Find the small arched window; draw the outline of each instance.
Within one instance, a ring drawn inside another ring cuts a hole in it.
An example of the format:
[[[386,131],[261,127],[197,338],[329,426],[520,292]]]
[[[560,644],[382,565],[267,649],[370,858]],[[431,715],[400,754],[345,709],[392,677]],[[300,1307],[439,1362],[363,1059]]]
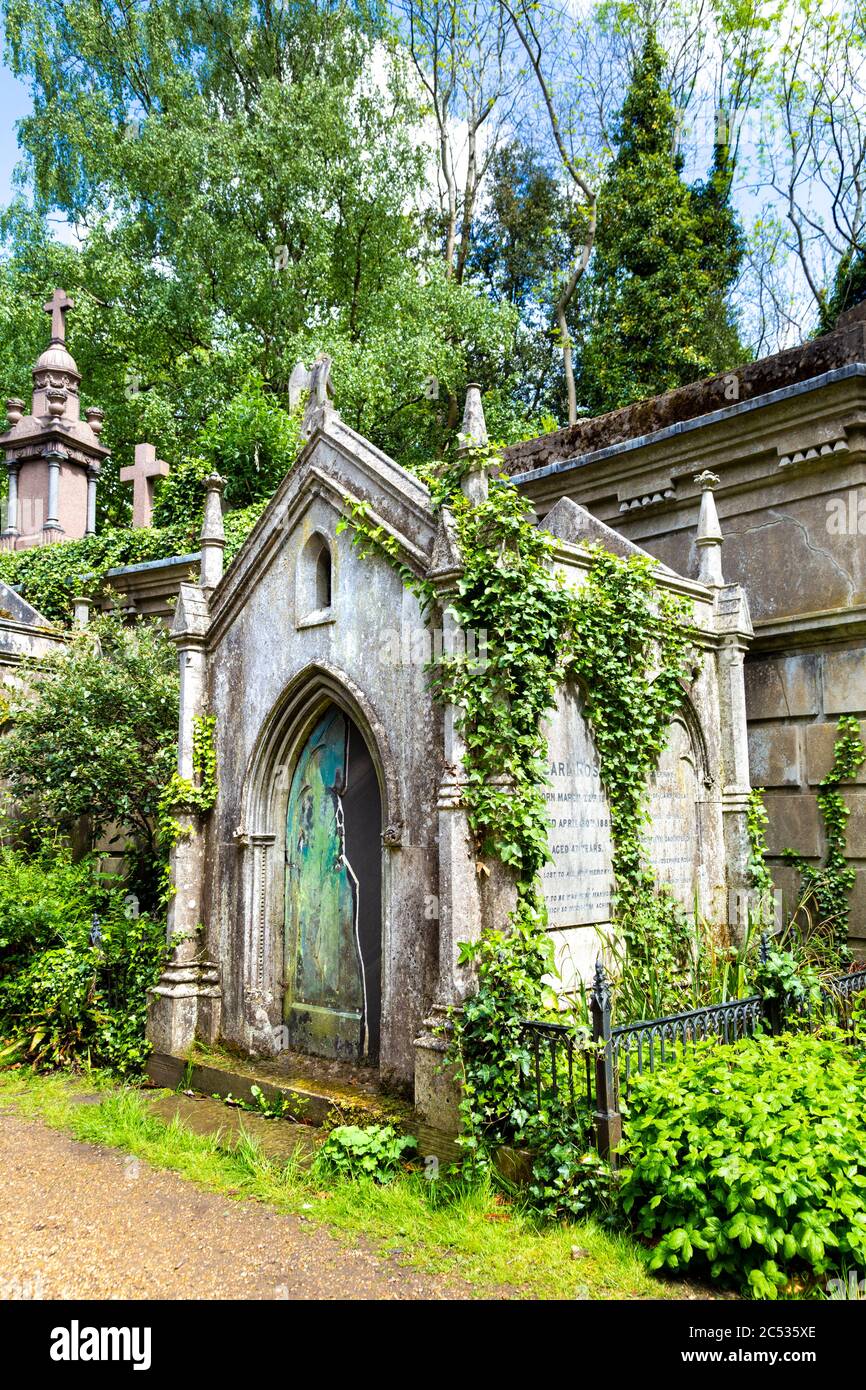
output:
[[[315,579],[316,583],[316,609],[321,610],[330,609],[332,604],[332,565],[330,551],[327,545],[323,541],[316,561]]]
[[[330,544],[326,536],[319,532],[314,532],[305,542],[298,557],[296,586],[296,620],[299,626],[313,625],[334,620],[333,608],[334,596],[334,561]]]

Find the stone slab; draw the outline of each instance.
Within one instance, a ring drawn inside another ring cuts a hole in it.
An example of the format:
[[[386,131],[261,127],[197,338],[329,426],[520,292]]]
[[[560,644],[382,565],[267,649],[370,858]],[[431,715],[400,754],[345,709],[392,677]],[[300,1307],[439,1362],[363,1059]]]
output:
[[[849,937],[856,955],[858,949],[852,943],[859,943],[859,954],[866,955],[866,867],[862,866],[857,869],[855,882],[850,895],[850,916]]]
[[[610,924],[595,924],[554,930],[551,932],[558,976],[550,979],[549,983],[562,994],[576,993],[590,984],[597,959],[605,954],[606,943],[612,932]]]
[[[822,852],[823,833],[815,797],[807,793],[788,793],[768,793],[764,799],[768,817],[766,836],[768,854],[780,855],[783,850],[790,848],[807,858],[817,858]]]
[[[660,756],[657,768],[649,782],[648,795],[649,824],[644,835],[648,856],[660,885],[668,888],[687,911],[694,911],[701,857],[697,815],[698,781],[696,764],[687,727],[679,720],[674,720],[670,730],[667,744]]]
[[[147,1100],[151,1112],[168,1124],[175,1120],[197,1134],[217,1137],[221,1148],[234,1149],[245,1134],[253,1138],[268,1158],[283,1163],[295,1158],[305,1166],[311,1162],[317,1148],[324,1138],[322,1130],[307,1124],[293,1124],[285,1120],[268,1118],[205,1096],[172,1095],[151,1097]]]
[[[866,790],[853,787],[849,788],[841,788],[844,799],[850,811],[846,829],[847,833],[847,858],[852,859],[866,859]]]
[[[565,687],[559,692],[556,712],[547,725],[549,784],[545,792],[548,812],[549,846],[553,861],[542,870],[542,882],[551,928],[579,927],[610,921],[613,886],[612,857],[609,810],[601,782],[599,761],[577,691]]]
[[[753,787],[781,787],[798,786],[801,781],[801,774],[797,727],[786,724],[780,724],[748,728],[750,780]]]
[[[824,670],[823,679],[824,689],[823,706],[825,714],[866,713],[866,650],[858,648],[853,650],[827,652],[824,657]]]
[[[806,770],[808,782],[813,785],[821,781],[829,772],[833,763],[835,743],[838,736],[837,723],[807,725],[805,732],[806,762]],[[864,762],[851,784],[866,784],[866,763]],[[866,744],[866,720],[859,723],[861,737]]]
[[[751,720],[814,716],[820,709],[818,673],[819,658],[814,653],[781,658],[747,660],[744,669],[746,692],[747,718]]]

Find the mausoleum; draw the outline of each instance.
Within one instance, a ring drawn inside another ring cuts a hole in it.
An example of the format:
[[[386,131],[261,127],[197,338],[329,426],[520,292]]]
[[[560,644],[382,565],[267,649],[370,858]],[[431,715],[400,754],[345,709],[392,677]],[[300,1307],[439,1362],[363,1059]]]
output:
[[[191,780],[203,718],[212,719],[218,793],[207,815],[186,814],[171,864],[176,886],[168,929],[181,937],[151,1000],[149,1034],[157,1053],[181,1056],[195,1039],[224,1041],[249,1054],[267,1057],[286,1049],[376,1065],[384,1082],[413,1095],[422,1114],[445,1129],[454,1125],[453,1092],[441,1069],[444,1020],[474,987],[470,969],[459,962],[459,945],[508,920],[515,887],[503,865],[478,866],[462,798],[463,752],[456,710],[433,701],[425,659],[433,642],[466,643],[447,606],[461,575],[462,556],[447,509],[436,513],[425,485],[345,424],[330,401],[327,359],[312,371],[303,450],[228,572],[222,573],[221,479],[211,478],[203,528],[200,583],[181,583],[173,630],[182,674],[179,774]],[[753,633],[744,591],[723,579],[713,474],[699,477],[698,574],[686,577],[657,562],[654,583],[685,598],[694,619],[694,646],[689,683],[652,788],[651,863],[687,909],[725,921],[729,895],[747,887],[746,807],[749,791],[743,663]],[[565,989],[574,988],[605,944],[612,889],[609,817],[581,689],[566,685],[548,722],[550,863],[543,884]],[[570,586],[586,581],[597,541],[621,555],[639,550],[575,502],[564,498],[543,519],[554,541],[553,561]],[[388,541],[384,553],[353,546],[351,520],[360,505]],[[469,388],[463,434],[478,445],[486,438],[479,390]],[[438,601],[424,614],[407,574],[431,581]],[[469,500],[485,496],[490,480],[476,468],[461,483]]]

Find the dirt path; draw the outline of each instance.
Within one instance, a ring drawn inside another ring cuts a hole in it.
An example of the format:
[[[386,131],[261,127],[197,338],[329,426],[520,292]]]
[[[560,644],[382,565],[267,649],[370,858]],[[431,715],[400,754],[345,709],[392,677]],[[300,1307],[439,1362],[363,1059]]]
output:
[[[78,1142],[39,1123],[4,1111],[0,1118],[0,1297],[84,1298],[407,1300],[462,1298],[469,1292],[465,1285],[406,1270],[357,1241],[347,1246],[300,1217],[279,1215],[254,1202],[239,1202],[200,1190],[173,1174],[156,1171],[119,1153]]]

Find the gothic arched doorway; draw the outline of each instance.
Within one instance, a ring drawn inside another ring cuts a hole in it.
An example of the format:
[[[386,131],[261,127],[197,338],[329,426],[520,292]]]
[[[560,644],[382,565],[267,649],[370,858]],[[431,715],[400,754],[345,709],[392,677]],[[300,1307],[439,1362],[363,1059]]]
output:
[[[330,703],[318,717],[297,758],[289,792],[286,822],[286,851],[284,1012],[290,1048],[322,1056],[378,1061],[381,1002],[381,848],[382,812],[379,785],[370,751],[354,721],[336,705]]]

